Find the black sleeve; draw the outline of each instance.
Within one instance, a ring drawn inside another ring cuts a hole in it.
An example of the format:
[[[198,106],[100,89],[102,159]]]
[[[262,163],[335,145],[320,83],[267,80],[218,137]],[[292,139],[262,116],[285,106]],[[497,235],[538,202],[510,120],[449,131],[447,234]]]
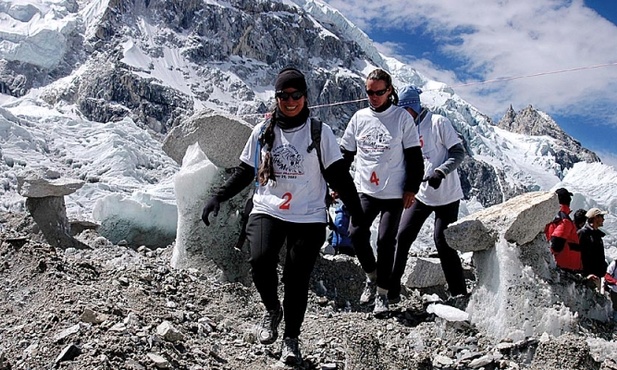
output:
[[[348,173],[354,160],[354,158],[357,152],[355,151],[349,151],[345,149],[341,146],[340,149],[343,156],[343,160],[346,167]]]
[[[255,176],[255,171],[253,167],[243,162],[241,162],[239,166],[234,168],[232,174],[225,183],[225,184],[216,191],[215,195],[221,203],[228,200],[240,192],[254,180]]]
[[[550,240],[550,244],[552,249],[556,252],[560,252],[564,249],[566,241],[565,239],[560,237],[552,236]]]
[[[404,149],[405,167],[405,182],[403,191],[417,193],[419,189],[424,173],[424,162],[420,145]]]
[[[453,171],[458,168],[464,159],[465,155],[465,150],[462,144],[459,143],[454,145],[448,149],[448,157],[445,162],[436,169],[440,171],[445,175],[447,175]]]
[[[356,220],[361,220],[363,217],[363,213],[362,209],[356,188],[344,158],[331,164],[328,168],[325,169],[323,174],[326,181],[332,189],[338,193],[341,200],[346,207],[352,218],[356,216]]]

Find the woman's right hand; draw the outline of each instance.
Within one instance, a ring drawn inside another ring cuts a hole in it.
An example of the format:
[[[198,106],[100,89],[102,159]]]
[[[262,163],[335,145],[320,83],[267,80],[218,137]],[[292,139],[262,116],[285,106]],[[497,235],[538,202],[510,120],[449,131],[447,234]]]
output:
[[[220,209],[220,202],[216,196],[213,196],[208,200],[204,206],[202,213],[202,220],[205,224],[207,226],[211,225],[208,218],[211,213],[215,217],[217,216]]]

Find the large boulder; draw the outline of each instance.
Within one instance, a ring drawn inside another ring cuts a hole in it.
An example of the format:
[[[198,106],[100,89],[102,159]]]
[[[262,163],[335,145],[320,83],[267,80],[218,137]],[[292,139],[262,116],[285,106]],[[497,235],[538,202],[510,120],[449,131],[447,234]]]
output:
[[[197,142],[208,159],[216,166],[220,168],[230,168],[238,165],[240,154],[252,131],[251,126],[238,118],[217,114],[201,112],[194,115],[180,125],[173,128],[166,137],[163,143],[163,150],[180,165],[189,146]]]
[[[51,179],[40,177],[37,175],[30,175],[23,177],[18,177],[18,190],[19,194],[25,197],[37,198],[50,197],[62,197],[73,193],[78,190],[84,185],[84,181],[64,178],[60,177]]]
[[[545,225],[553,219],[559,208],[556,194],[552,192],[530,192],[511,199],[505,203],[490,207],[465,217],[450,225],[445,231],[446,239],[451,247],[462,252],[478,251],[493,248],[500,234],[509,242],[522,245],[530,242],[538,235],[538,231],[543,229]]]
[[[472,323],[484,330],[491,336],[499,339],[520,340],[545,333],[557,336],[576,330],[579,319],[589,319],[607,321],[611,308],[608,299],[586,285],[582,277],[564,272],[556,268],[555,262],[543,233],[544,225],[551,221],[560,207],[553,192],[535,192],[520,195],[503,204],[491,207],[471,215],[449,226],[445,233],[449,244],[459,250],[470,250],[469,244],[483,243],[481,248],[474,247],[473,263],[476,268],[477,284],[472,293],[467,308]],[[492,246],[487,240],[494,240]]]

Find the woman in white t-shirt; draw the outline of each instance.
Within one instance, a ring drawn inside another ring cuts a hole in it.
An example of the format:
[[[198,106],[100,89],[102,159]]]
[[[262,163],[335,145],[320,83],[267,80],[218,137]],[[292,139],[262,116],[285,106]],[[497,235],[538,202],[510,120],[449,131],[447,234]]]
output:
[[[347,126],[340,143],[343,155],[350,167],[355,157],[356,163],[354,180],[359,193],[366,223],[352,225],[350,233],[356,254],[363,269],[367,276],[366,286],[360,298],[360,303],[369,303],[375,295],[374,315],[382,315],[388,311],[387,291],[394,258],[397,231],[402,210],[411,206],[422,179],[423,167],[419,137],[412,118],[404,109],[396,106],[398,99],[389,74],[381,69],[376,69],[369,74],[366,81],[366,90],[370,106],[360,110],[353,115]],[[380,216],[376,257],[370,244],[370,227],[376,216]]]
[[[202,218],[205,224],[209,225],[209,215],[217,216],[221,202],[228,200],[257,179],[258,185],[253,196],[253,205],[246,227],[246,233],[250,248],[250,259],[252,278],[267,311],[258,330],[258,338],[262,344],[273,344],[278,336],[278,327],[283,315],[285,320],[284,340],[282,344],[281,361],[293,365],[301,362],[298,340],[307,305],[309,281],[315,262],[326,236],[327,213],[325,200],[327,191],[327,182],[339,195],[349,209],[353,223],[362,221],[362,212],[358,196],[350,174],[343,160],[334,135],[329,126],[321,123],[321,137],[318,150],[312,150],[311,120],[307,102],[307,85],[303,74],[295,68],[285,68],[278,74],[275,84],[277,106],[269,121],[255,126],[240,157],[241,163],[219,191],[209,199],[203,209]],[[284,292],[283,305],[279,302],[277,269],[280,248],[286,243],[287,249],[283,274]],[[321,161],[317,156],[321,151]]]
[[[421,90],[413,86],[405,86],[400,91],[400,99],[398,105],[406,109],[409,116],[415,120],[419,132],[424,160],[424,180],[416,196],[416,201],[410,209],[404,211],[399,226],[395,259],[389,292],[390,301],[400,300],[401,278],[404,272],[410,247],[415,240],[423,224],[431,213],[435,212],[434,233],[434,240],[451,296],[466,294],[466,287],[461,262],[457,252],[448,245],[443,232],[449,224],[457,220],[460,200],[464,197],[457,169],[464,157],[465,151],[460,138],[448,119],[421,108],[419,95]]]

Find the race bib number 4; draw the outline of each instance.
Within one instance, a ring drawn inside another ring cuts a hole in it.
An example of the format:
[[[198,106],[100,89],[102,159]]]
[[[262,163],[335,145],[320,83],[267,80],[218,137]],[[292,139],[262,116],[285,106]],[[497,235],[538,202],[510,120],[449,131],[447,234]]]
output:
[[[370,179],[370,183],[374,184],[375,186],[379,186],[379,182],[380,180],[375,171],[374,170],[371,174]]]

